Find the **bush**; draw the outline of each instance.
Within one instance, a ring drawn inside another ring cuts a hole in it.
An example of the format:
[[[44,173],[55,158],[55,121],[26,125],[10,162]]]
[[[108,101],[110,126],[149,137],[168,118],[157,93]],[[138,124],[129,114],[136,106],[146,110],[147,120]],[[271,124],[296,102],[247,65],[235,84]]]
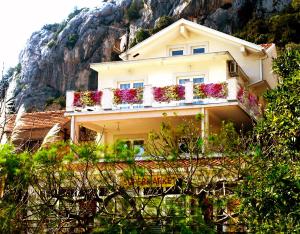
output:
[[[68,40],[66,44],[66,47],[69,49],[73,49],[79,37],[77,33],[73,34],[71,34],[68,36]]]
[[[295,46],[294,44],[294,49],[292,48],[287,50],[280,56],[273,61],[273,68],[274,72],[278,74],[281,77],[287,77],[291,76],[294,72],[300,70],[300,49]]]
[[[48,42],[48,45],[47,43],[48,48],[51,48],[56,45],[56,41],[52,39]]]
[[[253,17],[241,31],[234,35],[246,40],[257,44],[274,42],[278,45],[282,47],[291,42],[300,43],[300,38],[298,34],[298,28],[300,28],[300,14],[296,4],[294,8],[292,4],[289,8],[282,12],[265,19],[257,18]]]
[[[54,104],[60,105],[61,108],[65,108],[66,104],[66,99],[65,101],[66,97],[64,96],[58,96],[60,97],[53,98],[49,98],[46,102],[46,107],[48,107]]]
[[[151,36],[150,35],[150,34],[148,30],[140,29],[141,30],[137,31],[135,37],[130,45],[130,48],[141,42]]]
[[[72,12],[68,15],[67,21],[69,21],[77,15],[82,11],[88,8],[83,8],[79,9],[76,7],[75,7]]]
[[[42,29],[50,31],[55,32],[58,30],[59,26],[59,24],[57,23],[53,23],[55,24],[47,24],[42,27]]]
[[[163,16],[159,18],[155,26],[151,31],[151,35],[152,34],[156,33],[165,28],[173,23],[174,23],[174,19],[172,17],[168,16]]]
[[[135,20],[139,18],[140,18],[140,14],[139,12],[142,8],[142,3],[139,4],[137,0],[133,0],[130,6],[126,12],[126,16],[130,21]]]

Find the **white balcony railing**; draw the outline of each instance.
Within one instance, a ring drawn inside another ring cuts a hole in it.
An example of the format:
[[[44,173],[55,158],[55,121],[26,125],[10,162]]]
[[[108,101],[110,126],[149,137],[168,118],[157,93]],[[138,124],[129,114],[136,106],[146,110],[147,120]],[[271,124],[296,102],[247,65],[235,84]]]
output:
[[[89,91],[81,92],[67,91],[66,100],[66,111],[70,112],[75,111],[99,111],[137,108],[162,107],[184,105],[200,104],[219,103],[231,101],[238,101],[237,97],[240,86],[236,78],[229,78],[226,83],[208,84],[201,84],[195,85],[191,82],[186,82],[183,86],[177,85],[162,87],[154,87],[151,85],[146,85],[142,88],[138,89],[123,90],[117,89],[106,88],[100,91]]]

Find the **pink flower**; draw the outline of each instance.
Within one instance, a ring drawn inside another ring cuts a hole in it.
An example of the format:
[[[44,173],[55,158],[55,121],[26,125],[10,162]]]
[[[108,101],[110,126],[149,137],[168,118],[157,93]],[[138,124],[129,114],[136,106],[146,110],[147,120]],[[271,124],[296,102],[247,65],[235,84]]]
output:
[[[81,97],[81,93],[79,92],[74,92],[73,106],[77,106],[78,107],[82,106],[81,99],[80,101]]]
[[[241,87],[238,92],[237,95],[238,102],[239,100],[242,104],[243,103],[246,101],[244,100],[245,92],[244,88]]]
[[[258,104],[258,100],[257,96],[251,93],[248,94],[248,99],[250,106],[257,106]]]
[[[142,88],[139,88],[135,89],[129,89],[125,90],[117,89],[114,90],[114,103],[117,104],[135,104],[142,103],[143,99],[143,90]]]

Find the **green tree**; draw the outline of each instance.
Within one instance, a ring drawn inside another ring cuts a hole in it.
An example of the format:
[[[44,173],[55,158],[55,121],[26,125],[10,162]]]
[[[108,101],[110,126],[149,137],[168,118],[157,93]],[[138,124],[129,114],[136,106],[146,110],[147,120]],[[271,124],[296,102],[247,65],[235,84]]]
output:
[[[296,233],[300,231],[300,166],[299,162],[300,150],[300,99],[299,95],[300,85],[300,79],[299,64],[300,62],[299,51],[293,51],[287,50],[280,56],[274,60],[274,69],[279,76],[279,84],[277,88],[266,93],[265,98],[268,103],[265,110],[264,117],[257,125],[254,132],[255,136],[247,151],[249,153],[244,159],[248,162],[244,175],[244,181],[240,188],[239,194],[242,204],[241,208],[242,216],[250,231],[261,233],[276,233],[280,232],[289,233]]]

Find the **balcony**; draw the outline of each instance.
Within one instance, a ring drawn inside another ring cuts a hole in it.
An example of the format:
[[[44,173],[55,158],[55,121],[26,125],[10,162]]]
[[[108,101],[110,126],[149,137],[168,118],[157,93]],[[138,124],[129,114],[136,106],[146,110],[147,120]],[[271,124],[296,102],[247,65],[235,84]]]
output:
[[[251,115],[256,116],[260,115],[260,109],[257,97],[243,87],[241,82],[238,77],[237,77],[227,79],[227,81],[222,83],[198,84],[194,84],[191,82],[187,82],[183,85],[174,85],[162,87],[154,87],[151,85],[146,85],[142,88],[124,90],[108,88],[97,91],[85,91],[83,92],[67,91],[66,100],[66,111],[70,113],[82,112],[87,113],[102,113],[106,111],[112,111],[116,110],[123,111],[127,111],[146,108],[161,108],[176,107],[192,105],[212,105],[216,104],[220,105],[232,102],[238,102],[243,109]]]

